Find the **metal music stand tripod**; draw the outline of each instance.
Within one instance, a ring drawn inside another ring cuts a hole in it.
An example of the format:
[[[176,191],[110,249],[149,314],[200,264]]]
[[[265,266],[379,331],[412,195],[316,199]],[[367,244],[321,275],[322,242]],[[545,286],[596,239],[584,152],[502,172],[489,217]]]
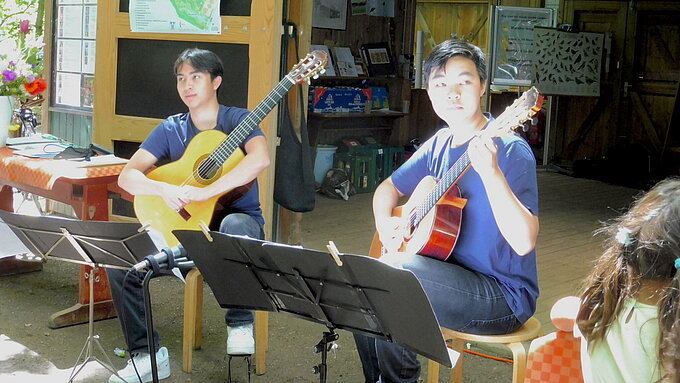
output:
[[[322,362],[313,368],[320,376],[320,382],[326,382],[327,373],[326,356],[337,336],[334,329],[342,329],[397,343],[440,363],[450,367],[451,363],[441,331],[428,299],[419,282],[412,272],[390,266],[370,257],[344,254],[332,256],[323,252],[215,232],[210,232],[214,241],[208,241],[202,232],[183,230],[173,231],[178,238],[212,290],[221,307],[286,313],[303,319],[324,325],[328,328],[314,350],[321,353]]]
[[[94,304],[93,300],[95,275],[101,267],[114,268],[126,270],[143,259],[145,255],[156,253],[156,248],[148,234],[138,223],[124,223],[93,221],[83,221],[52,217],[37,217],[21,215],[0,210],[0,217],[13,231],[29,250],[46,259],[55,259],[89,266],[93,269],[86,277],[89,281],[89,293],[90,299],[89,310],[88,337],[67,382],[72,382],[76,375],[91,361],[95,361],[117,376],[117,371],[113,369],[111,361],[98,340],[99,336],[94,334]],[[95,344],[107,360],[108,364],[93,355]],[[81,359],[83,363],[79,366]]]

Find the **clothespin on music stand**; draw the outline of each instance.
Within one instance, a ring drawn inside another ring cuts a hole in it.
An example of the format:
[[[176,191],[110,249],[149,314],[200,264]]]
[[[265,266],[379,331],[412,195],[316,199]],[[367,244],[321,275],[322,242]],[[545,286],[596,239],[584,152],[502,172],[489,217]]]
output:
[[[150,221],[145,223],[142,223],[142,225],[137,231],[141,233],[142,232],[147,231],[147,230],[151,225]]]
[[[199,226],[201,230],[209,242],[213,242],[213,237],[211,236],[209,227],[203,221],[199,221]]]
[[[329,241],[329,242],[326,246],[331,256],[334,260],[338,266],[342,266],[343,264],[341,260],[340,259],[340,253],[333,241]]]

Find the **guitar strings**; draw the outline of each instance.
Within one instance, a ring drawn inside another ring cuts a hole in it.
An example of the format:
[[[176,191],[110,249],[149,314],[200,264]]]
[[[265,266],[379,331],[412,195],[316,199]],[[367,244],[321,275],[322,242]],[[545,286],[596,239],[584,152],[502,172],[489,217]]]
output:
[[[216,149],[205,159],[201,163],[179,186],[184,186],[188,184],[193,180],[203,178],[202,175],[216,174],[228,157],[238,148],[240,143],[253,131],[255,126],[260,123],[295,83],[290,77],[290,75],[286,75],[262,101],[232,132],[228,137],[224,139]],[[272,93],[276,94],[276,99],[272,97]]]

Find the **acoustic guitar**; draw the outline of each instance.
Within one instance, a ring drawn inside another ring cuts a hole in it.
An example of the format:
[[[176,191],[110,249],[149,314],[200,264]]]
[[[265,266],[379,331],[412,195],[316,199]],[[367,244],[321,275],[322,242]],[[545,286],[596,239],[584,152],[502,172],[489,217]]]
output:
[[[327,53],[315,50],[302,59],[247,116],[229,135],[214,129],[204,131],[196,135],[190,142],[183,156],[176,161],[156,168],[147,174],[148,178],[180,186],[190,185],[198,187],[208,186],[235,167],[246,156],[240,145],[294,85],[315,77],[322,72],[327,61]],[[179,242],[171,232],[178,229],[207,231],[218,200],[223,196],[228,197],[227,193],[237,193],[234,189],[204,201],[192,201],[178,212],[167,206],[162,197],[153,195],[137,195],[134,199],[134,209],[137,217],[141,223],[162,233],[169,246],[176,246]]]
[[[401,218],[399,229],[403,237],[399,252],[422,255],[445,261],[453,251],[460,231],[463,209],[467,200],[462,198],[457,182],[470,167],[470,159],[466,151],[446,172],[439,181],[429,175],[420,181],[406,203],[393,209],[392,216]],[[533,87],[525,92],[496,119],[490,122],[482,134],[492,137],[501,137],[511,132],[532,117],[541,109],[543,98],[537,88]],[[385,252],[377,232],[372,241],[369,255],[379,259]]]

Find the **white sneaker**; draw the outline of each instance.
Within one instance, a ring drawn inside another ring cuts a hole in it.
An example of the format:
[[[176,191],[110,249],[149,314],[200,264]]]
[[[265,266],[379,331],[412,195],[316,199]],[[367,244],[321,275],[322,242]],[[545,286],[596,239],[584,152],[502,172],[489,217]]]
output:
[[[149,353],[137,353],[127,362],[127,366],[117,372],[120,377],[119,377],[114,374],[110,376],[109,383],[139,383],[141,377],[141,382],[151,382],[153,379],[151,365],[151,359]],[[169,355],[166,347],[161,347],[156,354],[157,370],[159,379],[164,379],[170,376],[171,373],[169,361]],[[134,366],[132,362],[134,358]]]
[[[253,336],[253,324],[248,324],[243,326],[233,327],[227,326],[228,335],[227,344],[227,355],[240,355],[253,354],[254,352],[255,344]]]

